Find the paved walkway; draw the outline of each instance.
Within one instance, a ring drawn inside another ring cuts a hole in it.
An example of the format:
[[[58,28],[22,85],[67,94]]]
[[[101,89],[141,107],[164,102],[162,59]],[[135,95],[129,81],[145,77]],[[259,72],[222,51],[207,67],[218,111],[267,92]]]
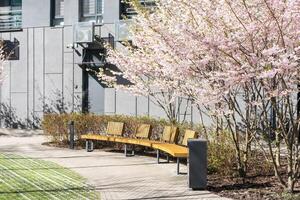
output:
[[[169,200],[180,199],[193,199],[198,200],[211,199],[226,199],[218,196],[207,191],[193,191],[188,189],[187,184],[187,175],[176,175],[176,167],[175,163],[163,164],[158,165],[155,158],[142,156],[129,157],[125,158],[123,154],[117,153],[106,152],[98,150],[88,153],[84,150],[72,150],[45,146],[40,144],[47,140],[43,135],[30,132],[9,131],[0,129],[0,152],[10,152],[51,161],[55,162],[61,165],[72,169],[80,174],[87,179],[88,183],[94,186],[101,194],[101,200],[141,200],[156,199]],[[186,167],[181,164],[181,170],[186,172]]]

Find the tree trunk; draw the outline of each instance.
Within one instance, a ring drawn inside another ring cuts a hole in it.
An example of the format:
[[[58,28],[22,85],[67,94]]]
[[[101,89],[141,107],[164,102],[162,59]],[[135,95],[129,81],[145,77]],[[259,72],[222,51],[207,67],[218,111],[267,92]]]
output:
[[[295,173],[294,175],[293,164],[293,154],[292,147],[288,147],[288,166],[287,173],[288,177],[287,186],[287,192],[291,192],[290,193],[294,192],[294,188],[295,182],[294,177]],[[291,143],[290,145],[292,145]]]
[[[275,160],[276,164],[280,169],[281,164],[280,153],[281,152],[280,149],[280,136],[278,132],[276,130],[275,137],[276,135],[275,142],[276,146],[275,155]],[[278,175],[276,169],[275,172],[275,176],[277,177]]]
[[[243,162],[242,155],[242,151],[239,144],[239,137],[237,131],[236,132],[234,135],[236,143],[236,151],[237,167],[239,175],[241,178],[245,178],[246,177],[246,173],[245,166]]]
[[[247,127],[246,131],[245,146],[246,144],[245,149],[243,152],[243,157],[244,173],[245,178],[247,174],[246,175],[247,170],[248,160],[250,149],[250,134],[248,130],[248,129]]]

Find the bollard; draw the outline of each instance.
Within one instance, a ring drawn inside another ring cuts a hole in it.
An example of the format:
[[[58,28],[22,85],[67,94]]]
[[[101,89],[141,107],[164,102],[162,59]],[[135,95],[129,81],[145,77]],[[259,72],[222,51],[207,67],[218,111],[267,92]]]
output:
[[[69,127],[69,147],[70,149],[74,149],[75,143],[74,139],[75,135],[75,132],[74,121],[70,121],[68,125]]]
[[[207,142],[206,140],[196,139],[190,139],[189,141],[188,139],[189,157],[189,187],[193,189],[205,189],[207,185]]]

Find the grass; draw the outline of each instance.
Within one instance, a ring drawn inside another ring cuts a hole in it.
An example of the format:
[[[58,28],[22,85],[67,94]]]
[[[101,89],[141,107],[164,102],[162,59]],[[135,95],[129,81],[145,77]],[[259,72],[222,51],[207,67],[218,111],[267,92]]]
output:
[[[90,200],[100,199],[98,195],[91,186],[87,185],[82,177],[69,169],[60,166],[54,163],[47,161],[25,157],[13,154],[0,153],[0,200],[49,200],[61,200],[92,199]]]

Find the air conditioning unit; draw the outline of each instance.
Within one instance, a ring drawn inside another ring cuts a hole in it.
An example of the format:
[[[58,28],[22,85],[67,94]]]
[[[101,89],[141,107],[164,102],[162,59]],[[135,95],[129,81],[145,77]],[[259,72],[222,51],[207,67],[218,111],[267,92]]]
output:
[[[92,43],[94,40],[94,23],[90,22],[81,22],[74,25],[74,43]]]

